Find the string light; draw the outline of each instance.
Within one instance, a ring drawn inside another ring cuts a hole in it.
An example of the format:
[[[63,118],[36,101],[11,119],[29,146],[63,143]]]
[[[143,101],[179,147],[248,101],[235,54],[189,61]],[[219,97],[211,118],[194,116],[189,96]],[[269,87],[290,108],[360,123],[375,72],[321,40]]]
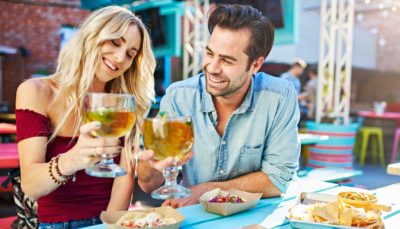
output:
[[[393,11],[391,12],[396,12],[399,10],[400,4],[400,0],[364,0],[364,2],[366,5],[370,5],[375,6],[379,9],[382,10],[387,9]]]
[[[378,10],[380,15],[385,19],[382,20],[387,20],[388,17],[399,17],[396,15],[399,10],[400,12],[400,0],[363,0],[364,4],[369,6],[366,8],[370,9],[374,8]],[[377,44],[382,48],[386,46],[387,46],[387,42],[388,42],[385,37],[381,36],[379,36],[377,40]],[[380,34],[380,32],[378,28],[377,27],[373,27],[369,29],[369,33],[376,35]],[[360,22],[364,21],[364,15],[360,12],[356,15],[356,19],[359,23]]]
[[[380,37],[382,38],[379,38],[378,43],[380,47],[382,47],[386,46],[386,39],[384,37]]]

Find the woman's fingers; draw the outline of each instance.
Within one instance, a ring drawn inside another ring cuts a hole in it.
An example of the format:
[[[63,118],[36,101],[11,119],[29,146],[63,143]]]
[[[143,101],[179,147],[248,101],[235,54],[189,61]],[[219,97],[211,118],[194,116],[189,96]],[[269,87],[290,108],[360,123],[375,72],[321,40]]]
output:
[[[93,121],[95,122],[90,122],[81,126],[80,129],[80,135],[82,135],[86,137],[91,137],[90,133],[91,131],[99,129],[101,127],[101,123],[97,121]]]
[[[119,146],[120,144],[120,140],[117,138],[92,138],[90,139],[85,139],[86,145],[88,147],[106,147]]]
[[[122,147],[118,146],[114,146],[112,147],[95,147],[93,148],[94,153],[93,156],[102,155],[115,155],[120,153],[122,149]]]

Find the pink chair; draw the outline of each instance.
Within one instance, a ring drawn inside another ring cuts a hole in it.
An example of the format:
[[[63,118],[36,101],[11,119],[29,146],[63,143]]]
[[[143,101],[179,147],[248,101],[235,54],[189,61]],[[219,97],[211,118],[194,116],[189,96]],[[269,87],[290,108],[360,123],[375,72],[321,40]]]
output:
[[[392,149],[391,158],[390,162],[393,163],[394,163],[396,159],[397,149],[398,151],[398,146],[400,138],[400,128],[396,128],[394,135],[394,137]]]

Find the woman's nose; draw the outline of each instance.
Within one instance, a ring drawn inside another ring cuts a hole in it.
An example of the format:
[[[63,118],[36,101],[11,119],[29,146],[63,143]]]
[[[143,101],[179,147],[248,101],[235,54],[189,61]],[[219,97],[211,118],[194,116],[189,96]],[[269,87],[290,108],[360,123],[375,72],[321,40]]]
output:
[[[125,55],[125,51],[119,50],[115,52],[114,55],[114,60],[120,63],[122,63],[124,61]]]

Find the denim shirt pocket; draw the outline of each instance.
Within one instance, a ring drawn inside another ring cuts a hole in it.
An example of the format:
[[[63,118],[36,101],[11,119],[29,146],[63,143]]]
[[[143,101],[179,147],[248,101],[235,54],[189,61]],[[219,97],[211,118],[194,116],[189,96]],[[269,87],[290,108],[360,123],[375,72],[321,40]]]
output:
[[[259,145],[261,146],[245,146],[241,147],[240,152],[238,165],[237,169],[238,175],[242,175],[261,170],[262,160],[263,149],[263,145]]]

